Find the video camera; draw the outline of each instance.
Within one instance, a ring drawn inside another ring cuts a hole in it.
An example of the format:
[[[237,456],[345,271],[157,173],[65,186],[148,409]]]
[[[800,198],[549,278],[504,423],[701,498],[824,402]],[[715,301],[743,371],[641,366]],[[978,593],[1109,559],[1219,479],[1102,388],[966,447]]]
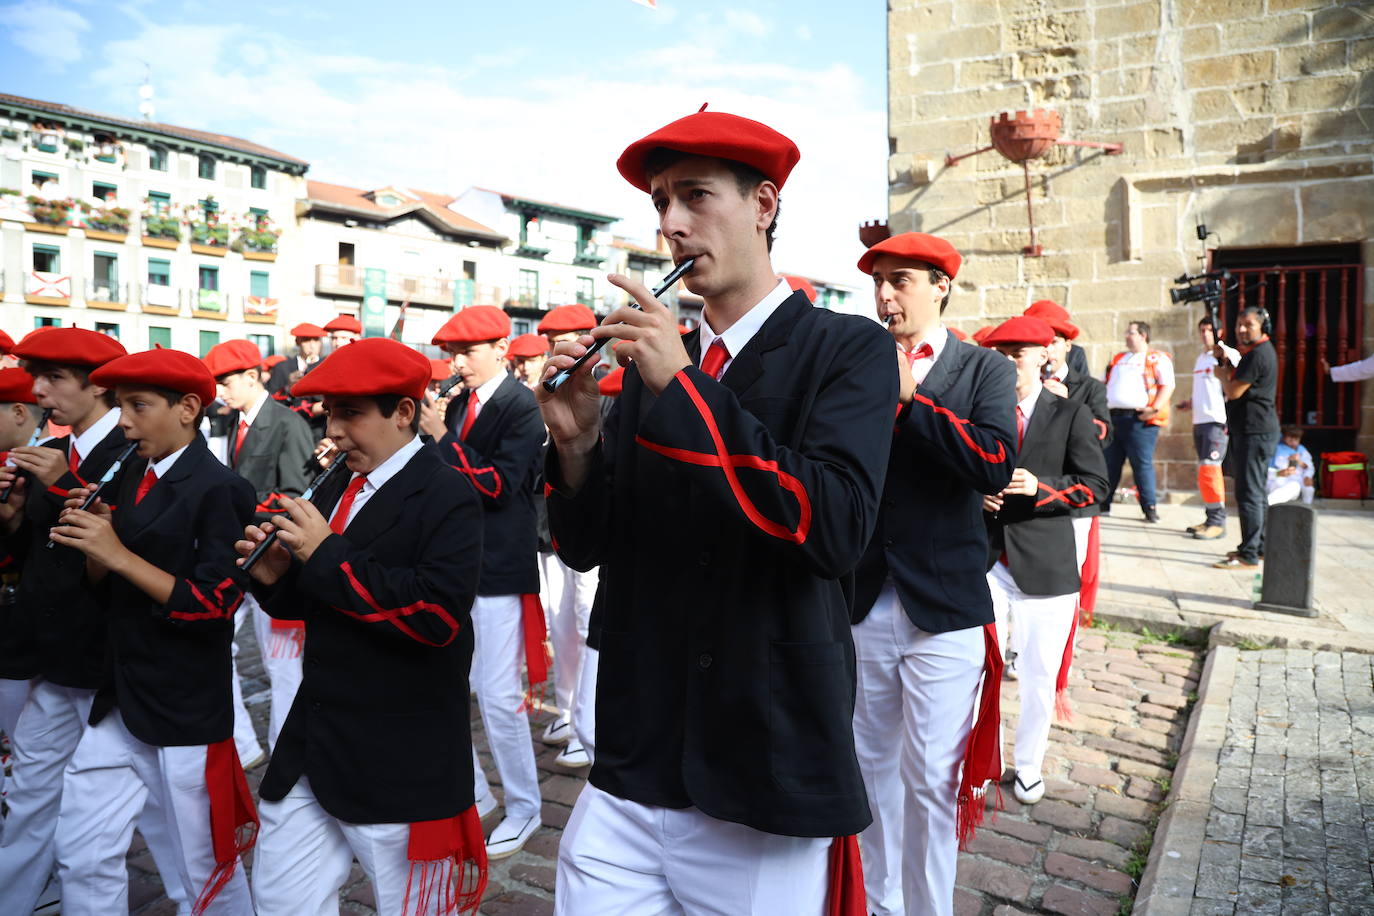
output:
[[[1172,304],[1203,303],[1217,339],[1221,339],[1225,335],[1219,316],[1220,306],[1225,293],[1236,287],[1228,270],[1219,270],[1190,275],[1185,273],[1172,281],[1176,288],[1169,291]],[[1196,230],[1198,239],[1205,244],[1210,233],[1204,224],[1199,223]]]

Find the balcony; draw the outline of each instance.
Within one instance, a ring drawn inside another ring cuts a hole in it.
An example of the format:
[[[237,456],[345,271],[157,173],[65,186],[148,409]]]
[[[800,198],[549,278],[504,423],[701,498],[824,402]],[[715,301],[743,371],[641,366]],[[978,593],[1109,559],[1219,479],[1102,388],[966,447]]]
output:
[[[70,305],[72,284],[70,276],[36,270],[32,270],[26,275],[25,290],[25,300],[30,304],[63,306]]]
[[[88,279],[85,284],[85,295],[87,307],[115,311],[127,311],[127,285]]]
[[[174,316],[181,314],[181,297],[178,289],[168,285],[144,284],[141,288],[141,295],[140,299],[143,312],[154,314]]]
[[[455,305],[455,279],[450,277],[403,274],[386,271],[386,293],[388,301],[437,306],[452,309]],[[318,264],[315,270],[315,291],[317,295],[362,298],[365,268],[350,265]],[[471,304],[501,305],[501,288],[483,284],[474,284]]]

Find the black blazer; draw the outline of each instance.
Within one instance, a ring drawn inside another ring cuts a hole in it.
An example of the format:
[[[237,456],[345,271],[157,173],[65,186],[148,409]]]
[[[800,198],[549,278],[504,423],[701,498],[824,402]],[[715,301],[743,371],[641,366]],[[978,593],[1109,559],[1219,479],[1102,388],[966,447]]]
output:
[[[265,386],[271,395],[290,387],[291,383],[290,375],[298,370],[297,358],[292,356],[274,366],[267,377]],[[318,360],[307,365],[303,373],[308,373],[318,366],[322,360]]]
[[[1100,446],[1105,450],[1111,443],[1114,437],[1114,424],[1107,406],[1106,387],[1104,383],[1088,374],[1071,367],[1065,379],[1069,399],[1084,404],[1090,411]],[[1071,517],[1093,517],[1101,514],[1102,503],[1096,502],[1088,506],[1071,510]],[[1111,496],[1104,491],[1103,500],[1108,502]]]
[[[256,492],[255,521],[261,523],[284,511],[278,502],[281,496],[298,497],[309,484],[310,476],[307,471],[315,441],[308,423],[297,414],[268,396],[246,434],[241,451],[235,457],[234,446],[241,414],[236,411],[229,415],[228,459],[230,467],[251,484]]]
[[[537,562],[537,522],[534,504],[546,431],[532,392],[508,373],[486,404],[482,406],[466,442],[458,437],[472,392],[466,389],[449,403],[444,420],[449,431],[438,444],[438,454],[466,477],[482,506],[485,521],[483,566],[478,594],[486,596],[536,593],[540,590]]]
[[[155,747],[210,744],[231,737],[233,725],[231,701],[231,647],[234,613],[242,600],[245,578],[237,568],[234,544],[252,518],[252,487],[219,462],[210,452],[203,438],[197,434],[184,452],[138,504],[135,491],[147,468],[146,458],[132,460],[114,498],[114,528],[125,547],[177,578],[170,600],[163,606],[119,575],[109,574],[103,583],[109,594],[112,682],[98,692],[89,720],[94,725],[117,705],[132,736]]]
[[[607,792],[645,804],[679,808],[695,805],[710,816],[786,836],[836,836],[858,833],[871,819],[852,740],[855,670],[849,619],[850,573],[875,521],[897,388],[893,340],[874,322],[815,308],[798,292],[780,305],[733,361],[719,383],[696,368],[700,333],[684,338],[693,360],[657,398],[646,389],[634,365],[627,369],[624,390],[607,420],[588,480],[576,494],[556,490],[547,498],[553,535],[561,558],[575,570],[601,569],[588,643],[600,649],[597,754],[590,781]],[[547,480],[561,482],[556,452],[550,449]]]
[[[1016,464],[1034,473],[1039,482],[1037,496],[1009,496],[997,514],[983,513],[989,529],[989,547],[985,567],[990,570],[1005,549],[1012,578],[1025,594],[1039,596],[1064,595],[1079,592],[1080,583],[1070,511],[1100,501],[1106,489],[1106,464],[1088,407],[1042,390],[1032,413]]]
[[[106,655],[107,608],[102,590],[91,588],[85,577],[85,556],[73,548],[61,546],[46,549],[50,531],[64,507],[69,490],[99,479],[128,444],[118,425],[80,461],[79,477],[67,471],[49,488],[36,487],[36,479],[24,472],[27,499],[20,528],[7,539],[9,548],[22,570],[14,605],[0,611],[0,677],[23,679],[40,676],[66,687],[93,689],[103,685],[108,667]],[[68,453],[70,436],[50,440],[42,445]],[[127,462],[104,492],[111,495],[129,471]],[[118,504],[112,495],[106,501]]]
[[[1016,454],[1014,370],[1010,362],[998,352],[960,341],[952,335],[910,404],[899,412],[890,439],[891,456],[878,523],[856,572],[857,588],[852,622],[865,620],[889,575],[910,621],[927,632],[946,632],[993,622],[991,598],[985,576],[986,530],[982,522],[982,494],[1000,491],[1010,479]]]
[[[265,610],[274,617],[307,620],[303,680],[280,734],[260,790],[263,799],[280,800],[304,774],[326,812],[352,823],[406,823],[450,817],[473,805],[468,676],[473,644],[469,612],[477,586],[482,550],[481,511],[469,487],[438,458],[432,446],[425,446],[363,505],[343,535],[329,536],[305,564],[293,563],[289,573],[272,588],[253,587]],[[349,475],[333,479],[315,501],[327,518],[337,503]]]

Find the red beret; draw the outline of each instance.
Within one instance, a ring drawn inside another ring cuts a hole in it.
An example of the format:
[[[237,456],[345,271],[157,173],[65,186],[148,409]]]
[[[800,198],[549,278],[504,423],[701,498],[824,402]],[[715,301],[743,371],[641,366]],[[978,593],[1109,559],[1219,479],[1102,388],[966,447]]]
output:
[[[325,395],[338,396],[372,396],[392,394],[422,399],[433,374],[429,359],[404,344],[389,338],[364,338],[348,346],[339,348],[293,386],[293,396]]]
[[[158,387],[184,394],[193,394],[198,396],[203,406],[208,406],[216,397],[215,378],[202,360],[178,350],[158,348],[120,357],[105,364],[90,374],[91,383],[110,389],[121,384],[133,386]]]
[[[18,368],[5,368],[0,370],[0,403],[15,403],[36,404],[36,399],[33,393],[33,377],[25,370]]]
[[[12,354],[20,359],[87,367],[100,366],[114,359],[128,355],[125,349],[115,338],[90,330],[75,328],[52,327],[31,332],[13,349]]]
[[[1038,318],[1023,315],[1008,319],[991,331],[983,341],[983,345],[990,348],[1002,345],[1027,344],[1041,346],[1046,346],[1053,341],[1054,331],[1049,324]]]
[[[958,328],[950,327],[949,330],[958,340],[967,342],[969,338],[967,334]]]
[[[1025,310],[1024,315],[1038,318],[1048,324],[1058,335],[1070,340],[1076,339],[1079,335],[1080,329],[1072,323],[1068,312],[1063,307],[1051,300],[1046,299],[1034,302]]]
[[[429,360],[431,371],[430,381],[443,381],[449,378],[453,374],[450,361],[431,358]]]
[[[511,323],[509,317],[501,308],[494,306],[469,306],[454,314],[437,332],[432,341],[435,345],[452,344],[468,344],[489,341],[508,337],[511,332]]]
[[[624,367],[618,367],[610,372],[598,382],[599,393],[604,396],[618,397],[622,391],[625,371]]]
[[[285,361],[286,357],[280,354],[274,354],[264,358],[262,365],[264,369],[270,369]]]
[[[782,277],[789,285],[792,290],[800,290],[804,292],[812,303],[815,303],[818,297],[817,291],[811,283],[806,279],[802,277],[791,275],[783,275]]]
[[[889,237],[868,249],[858,261],[858,269],[866,274],[871,273],[876,259],[884,253],[899,258],[923,262],[939,269],[952,279],[956,276],[962,262],[962,257],[952,245],[940,237],[918,232],[909,232]]]
[[[8,355],[15,346],[15,342],[9,334],[0,329],[0,355]]]
[[[261,353],[256,345],[247,340],[237,339],[219,343],[212,347],[202,359],[211,375],[216,378],[232,373],[261,367],[263,361]]]
[[[800,157],[799,150],[791,140],[760,122],[721,112],[706,112],[704,104],[702,110],[673,122],[628,146],[617,161],[617,168],[626,180],[641,191],[650,192],[650,186],[646,173],[646,161],[655,148],[665,148],[689,154],[733,160],[752,166],[781,189]]]
[[[363,332],[363,328],[360,322],[356,317],[344,314],[340,314],[324,326],[324,331],[329,332],[338,331],[355,333],[361,335]]]
[[[289,333],[296,339],[321,338],[327,336],[327,331],[319,326],[312,323],[301,323],[291,329]]]
[[[990,325],[985,325],[974,331],[971,336],[971,340],[980,346],[985,345],[985,341],[988,335],[992,333],[994,326]]]
[[[540,334],[554,334],[575,331],[585,331],[596,327],[599,322],[592,310],[585,305],[571,304],[556,307],[548,312],[539,323],[537,330]]]
[[[514,358],[525,358],[545,355],[549,348],[547,339],[541,334],[527,334],[518,335],[512,340],[508,349],[508,356]]]

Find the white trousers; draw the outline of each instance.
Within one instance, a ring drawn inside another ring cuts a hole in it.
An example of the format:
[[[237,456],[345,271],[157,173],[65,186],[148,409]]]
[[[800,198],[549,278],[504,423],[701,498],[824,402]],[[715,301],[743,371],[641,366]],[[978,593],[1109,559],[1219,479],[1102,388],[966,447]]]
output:
[[[582,788],[559,847],[555,900],[555,916],[602,916],[606,914],[720,916],[820,916],[826,904],[830,838],[801,838],[768,834],[740,824],[713,819],[694,808],[672,809],[648,806],[615,797],[589,784]]]
[[[159,871],[170,893],[186,911],[208,881],[215,867],[211,836],[209,795],[205,778],[206,746],[159,747],[146,744],[130,734],[117,708],[84,734],[66,772],[56,838],[58,873],[62,888],[63,916],[104,916],[128,911],[128,875],[126,858],[136,823],[155,850]],[[242,862],[205,912],[251,916],[253,908]]]
[[[521,601],[519,595],[477,596],[471,611],[475,644],[470,676],[471,686],[476,694],[490,749],[503,787],[506,817],[521,819],[539,816],[541,804],[538,780],[527,714],[521,710],[524,700],[521,672],[524,660],[524,648]],[[474,748],[474,799],[483,799],[491,793]]]
[[[270,683],[270,704],[268,738],[269,749],[274,747],[302,680],[302,658],[293,648],[287,631],[278,631],[275,640],[271,624],[272,619],[250,594],[245,594],[243,604],[250,607],[262,661]]]
[[[371,882],[379,915],[395,916],[403,911],[410,870],[407,854],[409,824],[349,824],[328,814],[316,799],[304,775],[281,801],[262,801],[258,808],[261,824],[254,860],[252,887],[258,916],[337,916],[339,892],[347,880],[355,857]],[[438,913],[437,900],[421,912],[412,900],[410,914]]]
[[[1076,517],[1071,520],[1075,539],[1076,561],[1081,574],[1086,561],[1089,544],[1089,535],[1093,520],[1093,517]]]
[[[16,725],[31,688],[31,681],[27,679],[0,678],[0,732],[12,740]],[[5,785],[4,764],[0,764],[0,795],[4,795]],[[3,836],[4,823],[0,820],[0,836]]]
[[[574,570],[564,564],[556,553],[540,553],[539,559],[548,598],[544,605],[548,618],[548,627],[554,655],[554,673],[555,699],[563,718],[568,721],[573,716],[583,648],[586,644],[587,630],[598,581],[598,571],[594,569],[585,573]]]
[[[1017,771],[1029,774],[1041,773],[1054,714],[1056,682],[1064,651],[1077,611],[1077,594],[1053,596],[1029,596],[1017,587],[1007,567],[999,561],[987,574],[996,616],[999,644],[1005,639],[1008,620],[1014,618],[1015,624],[1011,629],[1011,645],[1016,655],[1020,708],[1015,739],[1014,764]]]
[[[594,761],[595,733],[596,716],[595,703],[597,678],[599,667],[599,651],[589,646],[583,645],[573,722],[574,730],[578,739],[582,744],[590,760]]]
[[[95,691],[64,687],[36,678],[11,737],[13,757],[7,800],[9,810],[0,844],[0,916],[30,916],[57,860],[54,841],[63,800],[63,773],[76,750],[84,731]]]
[[[1283,503],[1295,501],[1301,498],[1302,503],[1310,505],[1313,501],[1315,493],[1315,486],[1303,486],[1300,477],[1295,475],[1287,477],[1273,477],[1267,481],[1267,504],[1271,506]]]
[[[246,765],[263,753],[245,705],[237,662],[239,647],[235,638],[231,645],[232,681],[232,701],[234,720],[234,740],[240,761]],[[256,605],[250,595],[245,594],[245,601],[241,603],[234,616],[234,633],[236,638],[244,622],[251,614]],[[253,601],[251,608],[248,601]]]
[[[972,726],[986,651],[982,628],[976,627],[935,634],[923,631],[910,622],[892,585],[884,588],[866,618],[852,629],[858,669],[854,728],[857,753],[874,821],[860,836],[868,909],[879,916],[902,914],[952,914],[957,862],[957,795],[968,738]]]

